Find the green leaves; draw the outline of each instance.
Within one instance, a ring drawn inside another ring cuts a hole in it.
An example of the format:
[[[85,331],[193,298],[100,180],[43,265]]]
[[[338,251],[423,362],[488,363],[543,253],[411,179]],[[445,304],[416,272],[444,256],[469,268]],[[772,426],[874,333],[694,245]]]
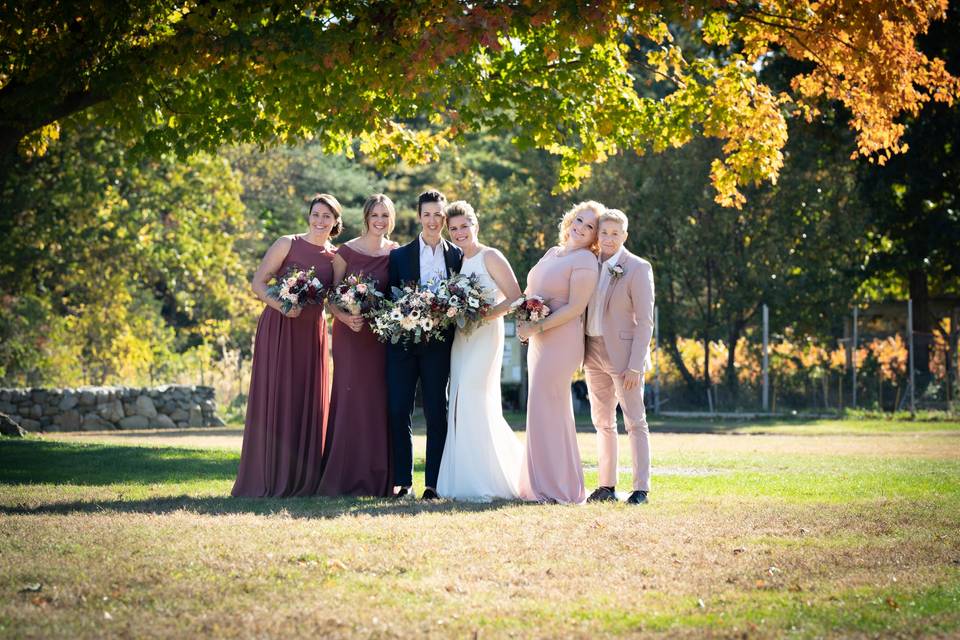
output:
[[[7,186],[10,219],[0,221],[0,289],[8,302],[0,316],[0,338],[10,346],[0,350],[0,367],[7,369],[10,382],[29,383],[54,379],[65,384],[141,379],[181,342],[190,342],[208,320],[226,321],[225,334],[248,345],[253,301],[246,293],[249,265],[236,249],[252,237],[240,198],[240,178],[223,159],[201,154],[181,163],[168,155],[136,163],[114,137],[80,118],[69,122],[63,140],[45,156],[20,165]],[[19,318],[29,308],[30,322],[25,326]]]
[[[785,106],[812,118],[824,100],[839,100],[851,111],[858,152],[882,162],[903,151],[901,118],[930,101],[952,102],[960,93],[960,80],[916,48],[915,39],[945,13],[943,0],[882,4],[884,10],[853,0],[718,5],[712,2],[627,4],[606,0],[586,4],[564,0],[533,3],[391,2],[304,5],[283,0],[266,5],[232,0],[186,5],[156,0],[138,0],[121,11],[111,4],[44,3],[39,7],[4,4],[0,16],[0,122],[0,158],[10,159],[18,147],[38,155],[55,139],[54,123],[71,114],[91,108],[99,121],[121,133],[145,155],[174,152],[183,157],[228,143],[279,144],[317,137],[329,150],[346,150],[356,140],[380,164],[430,161],[466,131],[514,132],[518,145],[546,150],[560,158],[559,190],[575,188],[595,166],[621,150],[659,151],[680,146],[703,134],[724,143],[711,173],[717,203],[742,207],[744,186],[777,179],[786,137]],[[756,79],[761,59],[781,51],[811,68],[793,78],[788,95],[781,95]]]

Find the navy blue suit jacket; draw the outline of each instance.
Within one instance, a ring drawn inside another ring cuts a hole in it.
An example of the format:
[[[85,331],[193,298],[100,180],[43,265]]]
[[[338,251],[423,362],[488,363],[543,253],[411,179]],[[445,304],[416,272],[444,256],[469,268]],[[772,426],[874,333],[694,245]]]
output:
[[[418,236],[413,241],[394,250],[389,255],[389,287],[400,287],[404,284],[411,283],[419,284],[420,276],[420,253]],[[461,269],[463,256],[462,251],[457,247],[445,239],[441,239],[448,277]]]
[[[420,279],[420,258],[419,235],[413,241],[394,250],[389,255],[388,264],[389,270],[388,285],[390,289],[388,294],[392,296],[392,287],[401,287],[406,284],[411,283],[418,284]],[[463,254],[460,249],[445,239],[441,239],[447,271],[447,277],[459,272],[462,266]],[[438,344],[451,343],[456,327],[448,327],[444,340]],[[414,349],[438,343],[427,343],[427,345],[417,345],[410,348]],[[396,344],[387,346],[397,348]]]

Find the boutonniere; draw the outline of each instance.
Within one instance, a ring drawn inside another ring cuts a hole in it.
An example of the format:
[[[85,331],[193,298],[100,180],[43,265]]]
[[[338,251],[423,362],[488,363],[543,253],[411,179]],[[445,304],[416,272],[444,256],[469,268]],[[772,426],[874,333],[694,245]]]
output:
[[[619,263],[611,267],[608,267],[608,271],[612,279],[614,280],[618,279],[623,276],[625,272],[623,268]]]

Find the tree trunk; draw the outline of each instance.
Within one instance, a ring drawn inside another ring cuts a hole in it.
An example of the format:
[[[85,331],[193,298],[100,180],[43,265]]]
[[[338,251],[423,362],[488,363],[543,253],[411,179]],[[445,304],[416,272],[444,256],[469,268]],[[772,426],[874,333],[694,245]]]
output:
[[[953,410],[953,404],[956,400],[956,394],[960,392],[960,354],[958,350],[960,344],[960,309],[955,308],[951,314],[949,331],[947,340],[948,348],[946,360],[946,377],[948,408],[949,412]]]
[[[684,362],[677,344],[678,340],[677,336],[672,333],[664,333],[663,338],[663,343],[665,344],[666,350],[677,367],[689,391],[693,394],[697,392],[699,384]]]
[[[726,387],[731,397],[735,404],[739,401],[739,381],[736,369],[736,349],[739,342],[744,325],[742,317],[739,317],[730,324],[727,338],[728,348],[727,361],[725,366],[724,379]]]
[[[0,127],[0,218],[13,215],[11,210],[4,203],[4,195],[7,190],[7,182],[16,163],[18,158],[18,151],[17,146],[21,137],[14,129],[7,127]]]
[[[705,261],[706,289],[706,306],[705,323],[703,335],[704,355],[704,366],[703,379],[704,387],[709,391],[711,387],[710,368],[710,339],[712,324],[712,271],[709,257]]]
[[[921,268],[909,270],[908,276],[910,297],[913,305],[914,358],[917,388],[916,393],[921,394],[929,382],[930,377],[929,372],[930,354],[932,347],[932,316],[930,312],[930,300],[927,271]]]

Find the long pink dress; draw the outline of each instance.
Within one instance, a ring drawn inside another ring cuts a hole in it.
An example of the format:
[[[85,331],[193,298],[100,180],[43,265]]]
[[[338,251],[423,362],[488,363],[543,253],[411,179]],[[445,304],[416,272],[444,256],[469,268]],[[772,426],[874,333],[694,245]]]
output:
[[[321,304],[306,306],[297,318],[288,318],[270,306],[266,307],[258,323],[253,355],[252,372],[240,464],[232,495],[239,497],[315,496],[320,480],[322,442],[327,420],[329,402],[327,328]],[[282,275],[294,265],[304,269],[314,266],[318,278],[327,288],[333,283],[333,251],[295,237],[278,273]]]
[[[389,442],[386,376],[386,345],[380,342],[367,324],[358,332],[335,320],[333,324],[332,349],[334,370],[329,422],[323,459],[323,472],[318,493],[322,495],[387,496],[392,492],[392,477],[389,462]],[[353,249],[348,245],[342,245],[337,253],[347,264],[345,275],[362,274],[376,278],[378,290],[385,293],[388,285],[388,255],[370,256]]]
[[[571,392],[572,376],[581,365],[584,354],[584,332],[581,315],[565,323],[530,337],[528,353],[528,397],[526,435],[526,453],[521,470],[519,486],[521,498],[532,501],[556,501],[562,503],[581,503],[585,501],[584,479],[576,433]],[[528,274],[527,294],[542,296],[553,311],[568,303],[570,295],[570,283],[574,270],[586,270],[599,277],[597,256],[585,249],[573,251],[563,256],[556,255],[558,250],[555,246],[547,252]]]

